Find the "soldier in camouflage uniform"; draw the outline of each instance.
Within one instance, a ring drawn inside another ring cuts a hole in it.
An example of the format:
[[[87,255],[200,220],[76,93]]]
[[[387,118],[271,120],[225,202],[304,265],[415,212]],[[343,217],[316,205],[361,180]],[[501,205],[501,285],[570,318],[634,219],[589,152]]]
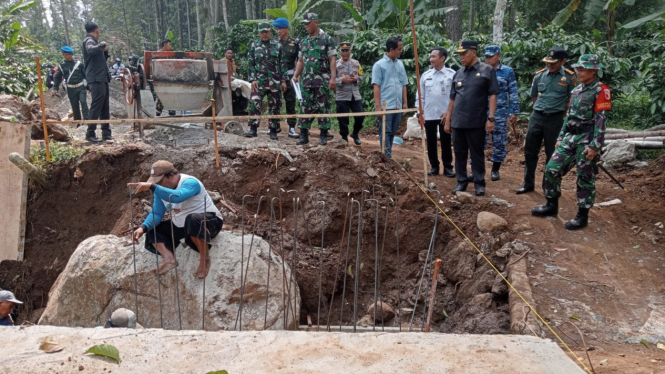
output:
[[[299,41],[289,35],[289,21],[284,18],[277,18],[273,23],[279,37],[279,41],[282,47],[282,57],[286,65],[287,85],[287,89],[283,93],[285,104],[287,114],[296,114],[296,96],[294,88],[291,82],[294,74],[299,52]],[[291,138],[297,138],[300,136],[295,132],[296,118],[289,118],[287,121],[289,128],[288,136]]]
[[[303,100],[301,104],[301,108],[305,114],[326,114],[330,112],[331,101],[330,92],[336,90],[336,59],[337,53],[333,39],[318,27],[318,15],[314,13],[306,13],[303,20],[308,36],[301,42],[299,57],[294,79],[298,79],[302,73],[303,78],[301,83]],[[309,131],[313,118],[300,118],[299,125],[301,131],[299,140],[297,144],[301,145],[309,143]],[[318,121],[321,132],[319,141],[320,145],[327,145],[327,134],[330,127],[330,118],[319,118]]]
[[[567,116],[557,140],[557,148],[546,167],[543,183],[543,187],[547,201],[546,205],[533,208],[532,215],[541,217],[548,216],[556,216],[558,212],[558,200],[561,195],[561,179],[572,167],[574,163],[577,167],[577,192],[578,214],[571,220],[565,223],[565,227],[570,230],[580,229],[588,225],[588,213],[595,200],[595,176],[598,172],[597,163],[599,154],[604,142],[606,111],[611,110],[611,93],[610,88],[599,81],[597,71],[604,66],[599,61],[598,56],[593,54],[587,54],[580,57],[578,63],[572,66],[576,69],[578,79],[580,83],[572,92]]]
[[[281,98],[280,89],[286,90],[286,74],[285,65],[282,59],[282,46],[277,40],[271,39],[271,29],[269,23],[261,22],[259,26],[259,38],[250,45],[248,54],[249,76],[252,90],[250,98],[250,115],[262,115],[261,105],[264,97],[268,95],[269,112],[274,115],[280,114],[281,104]],[[253,119],[249,121],[250,129],[244,136],[248,137],[256,137],[259,124],[259,119]],[[277,131],[279,124],[279,119],[271,119],[269,127],[271,140],[277,140]]]
[[[64,81],[66,86],[66,90],[72,109],[74,120],[88,119],[88,108],[86,95],[87,91],[87,82],[85,79],[85,68],[82,61],[74,60],[73,55],[73,49],[67,45],[61,48],[65,60],[58,64],[56,73],[54,75],[54,82],[52,95],[56,95],[59,91],[61,83]],[[76,128],[80,127],[79,123]]]

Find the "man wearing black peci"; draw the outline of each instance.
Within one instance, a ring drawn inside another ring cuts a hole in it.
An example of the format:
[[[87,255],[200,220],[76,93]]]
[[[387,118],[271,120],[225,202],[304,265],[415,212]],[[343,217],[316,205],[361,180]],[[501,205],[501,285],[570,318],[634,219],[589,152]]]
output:
[[[98,25],[93,22],[88,22],[85,26],[87,34],[83,42],[83,53],[86,79],[91,92],[91,103],[87,120],[110,120],[109,101],[109,87],[110,77],[106,61],[109,57],[108,48],[107,44],[103,41],[99,42],[100,31]],[[89,124],[86,135],[86,140],[96,143],[103,141],[113,141],[112,134],[109,123],[101,123],[102,139],[97,138],[96,133],[97,124]]]

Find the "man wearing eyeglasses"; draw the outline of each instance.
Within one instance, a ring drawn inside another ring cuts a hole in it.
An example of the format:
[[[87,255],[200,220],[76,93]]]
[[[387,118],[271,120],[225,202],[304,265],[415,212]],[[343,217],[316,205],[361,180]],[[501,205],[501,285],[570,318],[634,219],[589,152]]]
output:
[[[576,87],[577,81],[573,71],[563,67],[568,56],[566,51],[560,47],[552,47],[543,59],[547,67],[536,72],[531,89],[531,96],[534,104],[532,114],[530,118],[525,143],[525,162],[524,181],[521,187],[514,191],[518,194],[534,191],[535,183],[535,174],[541,147],[544,143],[547,164],[555,150],[557,139],[562,127],[572,90]]]

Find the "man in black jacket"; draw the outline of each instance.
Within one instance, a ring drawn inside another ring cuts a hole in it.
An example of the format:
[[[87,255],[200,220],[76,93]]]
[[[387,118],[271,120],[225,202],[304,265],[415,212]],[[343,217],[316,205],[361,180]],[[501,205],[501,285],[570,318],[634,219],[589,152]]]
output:
[[[108,47],[105,41],[100,42],[98,41],[100,33],[98,25],[92,22],[88,22],[85,26],[87,34],[83,42],[83,53],[86,79],[91,92],[92,98],[88,118],[88,120],[107,120],[110,118],[109,105],[109,86],[110,78],[106,61],[109,58]],[[108,123],[101,123],[102,139],[96,137],[97,124],[89,124],[86,135],[86,140],[97,143],[103,141],[112,141],[111,129]]]

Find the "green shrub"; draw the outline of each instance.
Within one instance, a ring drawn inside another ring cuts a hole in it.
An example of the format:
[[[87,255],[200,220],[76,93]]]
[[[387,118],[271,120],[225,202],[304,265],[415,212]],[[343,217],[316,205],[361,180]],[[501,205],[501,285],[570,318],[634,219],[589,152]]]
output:
[[[50,165],[66,164],[82,156],[86,152],[83,148],[56,142],[49,142],[49,147],[51,160],[50,164],[46,162],[46,150],[39,146],[32,146],[30,149],[30,162],[41,170],[45,170],[49,164]]]

